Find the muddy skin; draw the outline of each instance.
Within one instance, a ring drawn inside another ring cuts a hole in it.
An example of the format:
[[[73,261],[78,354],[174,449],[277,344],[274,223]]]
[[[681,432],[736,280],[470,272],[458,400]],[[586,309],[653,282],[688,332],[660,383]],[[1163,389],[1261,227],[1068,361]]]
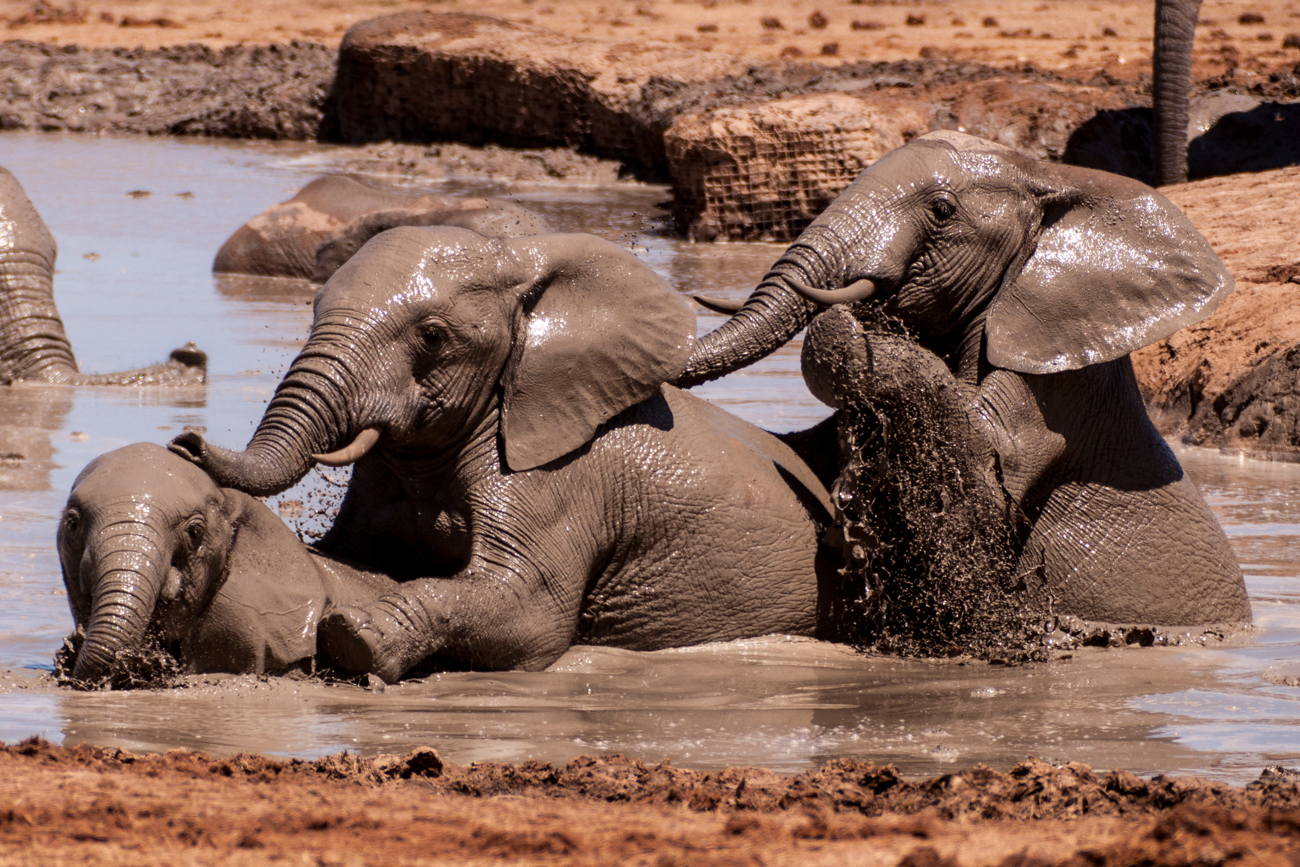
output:
[[[153,756],[91,746],[57,747],[34,738],[0,750],[0,765],[15,794],[0,802],[15,818],[0,829],[0,856],[18,860],[34,851],[77,863],[120,863],[127,850],[132,864],[172,864],[194,855],[196,845],[213,860],[264,863],[314,856],[323,861],[364,851],[366,859],[384,862],[498,860],[527,864],[636,863],[651,855],[663,863],[815,865],[855,862],[912,865],[1184,865],[1235,860],[1290,864],[1300,852],[1295,835],[1300,806],[1295,772],[1271,767],[1242,789],[1188,776],[1142,779],[1127,771],[1095,772],[1079,762],[1056,767],[1031,758],[1005,773],[981,766],[924,780],[903,780],[892,767],[841,759],[792,778],[749,767],[702,773],[618,756],[580,757],[560,767],[540,762],[448,764],[427,746],[405,755],[361,757],[344,753],[306,762],[246,754],[222,759],[180,749]]]
[[[263,504],[240,492],[220,489],[196,467],[155,444],[138,444],[111,452],[92,461],[75,481],[58,530],[58,549],[70,606],[77,629],[55,659],[59,683],[83,689],[106,687],[118,689],[173,686],[180,674],[198,672],[264,673],[314,666],[317,623],[337,607],[369,603],[394,586],[389,578],[350,567],[306,548]]]
[[[732,319],[700,341],[681,382],[693,384],[744,366],[780,346],[814,316],[817,306],[878,296],[883,312],[907,325],[917,344],[874,331],[840,307],[809,331],[805,377],[813,394],[836,408],[865,404],[873,410],[850,418],[849,444],[858,450],[880,431],[915,429],[904,415],[891,422],[888,409],[910,391],[939,403],[924,414],[959,420],[929,435],[919,428],[918,452],[944,455],[931,461],[938,503],[901,516],[908,524],[936,522],[930,541],[938,549],[914,551],[919,567],[943,561],[944,521],[954,520],[957,539],[969,516],[1005,514],[982,556],[990,558],[985,581],[1023,590],[1028,613],[1132,625],[1231,626],[1249,623],[1250,611],[1239,570],[1221,529],[1148,419],[1127,354],[1209,314],[1234,283],[1212,250],[1178,210],[1149,188],[1113,175],[1031,161],[1008,149],[959,133],[928,134],[875,164],[806,230]],[[874,479],[842,477],[838,497],[872,502]],[[1015,566],[1009,577],[1002,559],[1002,534],[1014,539]],[[945,492],[959,495],[955,517],[943,502]],[[883,362],[898,378],[873,374]]]
[[[646,650],[777,633],[808,635],[831,632],[838,593],[832,554],[817,544],[830,506],[820,479],[781,441],[698,399],[661,384],[678,373],[694,341],[694,316],[682,297],[623,248],[584,234],[498,240],[453,228],[397,228],[376,237],[332,277],[317,297],[312,335],[285,377],[245,452],[228,452],[187,433],[171,445],[225,484],[265,496],[297,482],[316,461],[334,466],[356,462],[347,497],[319,549],[405,581],[374,605],[339,611],[321,623],[323,648],[337,666],[394,681],[433,653],[479,669],[542,669],[576,642]]]
[[[182,386],[205,383],[207,356],[192,343],[173,351],[167,363],[117,373],[83,374],[79,370],[53,298],[53,276],[57,251],[56,242],[15,177],[0,167],[0,382],[7,384],[21,381],[76,385]]]
[[[213,272],[232,272],[275,277],[295,277],[323,283],[375,234],[399,226],[451,225],[469,229],[491,237],[521,237],[549,232],[545,219],[506,199],[476,197],[460,199],[428,194],[353,175],[327,175],[310,182],[291,199],[268,208],[237,230],[220,248],[213,262]]]

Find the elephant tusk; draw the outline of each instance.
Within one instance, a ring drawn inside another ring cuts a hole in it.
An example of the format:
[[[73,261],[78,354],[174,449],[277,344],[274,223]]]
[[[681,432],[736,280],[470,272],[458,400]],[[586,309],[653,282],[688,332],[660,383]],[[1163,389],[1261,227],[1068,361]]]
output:
[[[380,431],[376,428],[367,428],[360,433],[350,444],[339,450],[324,454],[312,454],[312,458],[318,463],[332,467],[343,467],[356,462],[362,457],[373,447],[380,437]]]
[[[827,307],[841,303],[850,303],[871,297],[878,290],[875,284],[871,279],[863,278],[843,288],[836,290],[826,290],[813,288],[796,279],[785,275],[786,282],[799,294],[810,300]]]
[[[744,305],[744,301],[735,301],[711,298],[703,295],[693,294],[692,299],[706,309],[718,313],[726,315],[731,315],[739,311]]]

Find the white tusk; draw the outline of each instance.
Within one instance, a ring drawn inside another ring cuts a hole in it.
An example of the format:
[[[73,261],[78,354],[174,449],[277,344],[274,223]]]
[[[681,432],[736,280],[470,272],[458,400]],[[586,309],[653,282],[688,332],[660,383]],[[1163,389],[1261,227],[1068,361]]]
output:
[[[350,444],[339,450],[324,454],[312,454],[312,458],[318,463],[332,467],[342,467],[354,463],[362,457],[373,447],[380,437],[380,431],[376,428],[367,428],[360,433]]]
[[[830,306],[841,303],[850,303],[871,297],[875,292],[877,288],[873,281],[866,278],[862,278],[846,287],[836,290],[828,290],[816,289],[786,276],[786,281],[793,289],[806,298],[824,306]]]

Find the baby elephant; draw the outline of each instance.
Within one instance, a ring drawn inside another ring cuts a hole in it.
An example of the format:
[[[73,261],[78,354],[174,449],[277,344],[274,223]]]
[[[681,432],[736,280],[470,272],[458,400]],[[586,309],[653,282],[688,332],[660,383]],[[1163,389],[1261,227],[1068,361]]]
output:
[[[495,237],[518,237],[542,234],[550,230],[543,218],[507,199],[474,197],[462,198],[441,197],[395,187],[354,175],[327,175],[311,181],[290,200],[273,205],[240,227],[222,246],[214,259],[213,270],[266,276],[295,277],[323,283],[371,238],[383,231],[400,226],[457,226]]]
[[[92,460],[75,481],[57,533],[57,544],[72,615],[86,634],[72,673],[75,680],[94,683],[106,674],[120,651],[138,649],[148,636],[179,645],[180,665],[190,672],[262,673],[284,670],[316,656],[316,624],[337,607],[370,603],[394,587],[390,578],[349,568],[308,548],[261,502],[236,490],[219,488],[203,471],[155,444],[134,444]]]

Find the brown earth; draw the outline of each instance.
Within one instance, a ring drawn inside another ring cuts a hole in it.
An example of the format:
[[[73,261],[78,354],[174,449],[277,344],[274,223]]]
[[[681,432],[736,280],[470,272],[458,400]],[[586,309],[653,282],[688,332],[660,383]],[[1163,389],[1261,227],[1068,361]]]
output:
[[[1191,444],[1213,446],[1262,458],[1300,460],[1300,167],[1263,172],[1206,179],[1163,190],[1188,216],[1219,253],[1238,282],[1235,290],[1211,317],[1133,355],[1135,371],[1153,417],[1166,435],[1179,435]]]
[[[259,864],[280,861],[321,864],[518,863],[701,865],[719,864],[1080,865],[1294,864],[1300,857],[1300,776],[1274,768],[1243,789],[1189,777],[1140,779],[1122,770],[1099,776],[1077,762],[1059,768],[1031,759],[1004,773],[982,767],[919,782],[903,781],[892,768],[844,759],[791,778],[752,768],[703,773],[616,757],[578,758],[561,768],[539,763],[447,765],[427,747],[403,757],[360,758],[344,754],[310,762],[243,755],[224,760],[182,750],[149,756],[85,746],[64,749],[33,739],[0,751],[0,864]]]

